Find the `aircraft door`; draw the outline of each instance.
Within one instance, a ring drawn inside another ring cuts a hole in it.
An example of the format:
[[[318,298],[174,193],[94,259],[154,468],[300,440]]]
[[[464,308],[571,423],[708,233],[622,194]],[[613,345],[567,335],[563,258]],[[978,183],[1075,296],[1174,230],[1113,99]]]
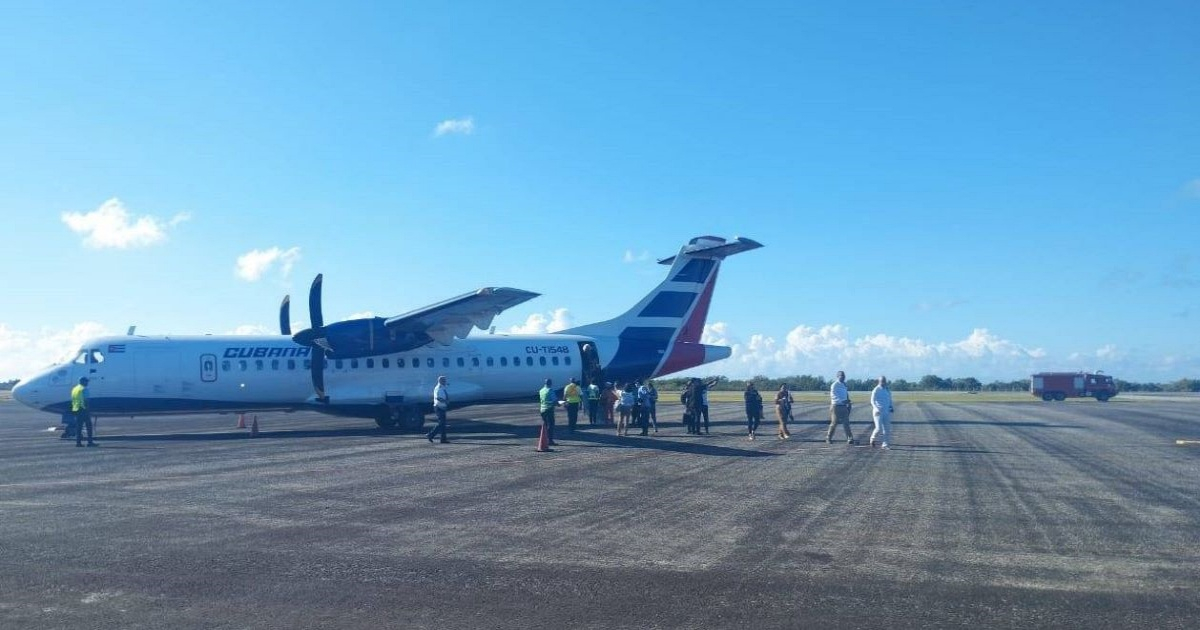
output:
[[[603,384],[603,374],[598,353],[595,342],[589,341],[579,342],[581,365],[581,382],[585,384],[595,383],[602,386]]]

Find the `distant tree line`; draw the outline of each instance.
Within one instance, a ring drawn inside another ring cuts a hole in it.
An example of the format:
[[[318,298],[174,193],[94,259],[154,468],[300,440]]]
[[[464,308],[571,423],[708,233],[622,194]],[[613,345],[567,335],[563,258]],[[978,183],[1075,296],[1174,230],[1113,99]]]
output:
[[[1006,392],[1029,391],[1031,382],[1028,378],[1009,381],[994,381],[984,384],[975,377],[945,378],[930,374],[916,381],[897,379],[890,381],[891,391],[923,391]],[[774,391],[784,384],[794,391],[828,391],[832,382],[825,377],[808,375],[773,377],[760,375],[747,379],[732,379],[717,375],[717,382],[712,388],[716,390],[744,390],[747,383],[753,382],[759,391]],[[1200,392],[1200,379],[1185,379],[1167,383],[1136,383],[1115,379],[1118,390],[1124,392]],[[854,391],[869,391],[876,385],[876,378],[860,379],[846,378],[847,389]],[[654,380],[661,389],[682,389],[688,378],[664,378]]]
[[[11,390],[19,382],[19,378],[7,381],[0,381],[0,391],[4,391]]]

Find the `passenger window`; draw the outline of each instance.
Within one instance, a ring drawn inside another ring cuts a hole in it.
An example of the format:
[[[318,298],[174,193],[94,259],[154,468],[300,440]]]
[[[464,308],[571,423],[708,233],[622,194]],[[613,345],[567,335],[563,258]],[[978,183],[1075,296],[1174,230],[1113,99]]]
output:
[[[383,358],[381,361],[381,367],[386,369],[390,367],[390,362],[388,358]]]
[[[547,364],[547,360],[545,356],[540,356],[539,359],[539,363],[541,366],[545,366]]]
[[[225,359],[222,363],[222,371],[227,372],[231,370],[231,362]]]
[[[570,366],[571,364],[571,358],[568,356],[563,358],[564,362],[565,365]]]
[[[457,366],[460,367],[465,367],[465,362],[464,358],[458,358],[457,361]]]
[[[474,367],[478,367],[480,366],[480,362],[478,357],[473,357],[472,360],[472,366]]]
[[[272,360],[270,369],[275,370],[279,370],[280,366],[280,363],[278,359]]]
[[[247,371],[248,369],[248,362],[245,360],[239,360],[239,367],[240,371]]]
[[[336,360],[335,363],[335,368],[339,370],[343,368],[343,361],[341,360]]]
[[[492,367],[494,365],[494,361],[492,357],[488,357],[486,360],[486,364],[488,367]]]
[[[374,361],[372,358],[368,358],[367,360],[366,358],[366,368],[370,369],[375,367],[374,366]]]
[[[552,356],[552,364],[556,366],[559,365],[559,358],[558,356],[554,356],[553,358]]]
[[[290,370],[294,370],[296,369],[296,365],[295,360],[291,359],[290,358],[287,362],[287,369]]]
[[[427,367],[432,368],[436,367],[435,366],[435,362],[433,358],[431,357],[430,357],[428,358],[427,359]]]
[[[520,365],[520,357],[513,357],[513,366],[516,367]]]
[[[450,367],[450,362],[449,358],[444,357],[442,360],[442,366],[447,368]]]
[[[500,365],[503,367],[507,367],[508,363],[507,357],[501,357],[500,360]],[[489,366],[490,364],[490,358],[489,360]]]
[[[526,365],[529,366],[533,366],[533,359],[531,356],[527,356],[526,359]],[[544,361],[544,356],[543,358],[543,363]]]
[[[358,369],[359,365],[358,360],[356,359],[351,359],[350,364],[350,368],[353,369]]]
[[[262,371],[264,368],[264,361],[260,359],[255,361],[257,371]]]

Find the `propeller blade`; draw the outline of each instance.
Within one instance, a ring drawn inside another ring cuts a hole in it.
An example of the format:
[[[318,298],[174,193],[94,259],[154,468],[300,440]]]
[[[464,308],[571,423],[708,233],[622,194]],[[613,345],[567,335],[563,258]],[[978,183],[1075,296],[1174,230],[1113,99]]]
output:
[[[279,321],[281,334],[291,336],[290,317],[290,295],[285,295],[280,308],[280,317]]]
[[[311,286],[309,298],[310,325],[312,329],[319,329],[323,327],[323,320],[321,308],[321,301],[323,274],[318,274],[315,278]]]
[[[326,401],[327,399],[324,386],[323,371],[325,361],[324,356],[319,353],[314,353],[311,363],[311,375],[314,391],[318,400]]]

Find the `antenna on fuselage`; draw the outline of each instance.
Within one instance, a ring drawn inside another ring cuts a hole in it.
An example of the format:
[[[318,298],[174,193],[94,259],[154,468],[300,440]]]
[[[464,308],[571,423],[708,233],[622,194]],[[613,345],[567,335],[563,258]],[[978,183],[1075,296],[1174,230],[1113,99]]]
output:
[[[136,325],[130,325],[127,331],[127,336],[133,336],[135,332],[136,328]]]

